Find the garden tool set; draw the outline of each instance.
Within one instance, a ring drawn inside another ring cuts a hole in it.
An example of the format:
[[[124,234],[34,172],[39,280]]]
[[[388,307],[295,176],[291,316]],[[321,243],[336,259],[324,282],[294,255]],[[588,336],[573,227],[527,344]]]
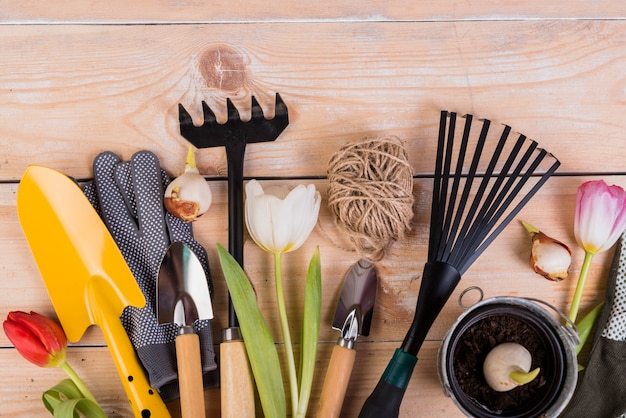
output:
[[[32,166],[25,172],[18,191],[18,211],[21,223],[60,320],[70,340],[77,342],[92,323],[101,328],[136,417],[169,415],[164,403],[180,396],[183,416],[204,416],[204,388],[217,386],[218,374],[212,339],[212,286],[206,251],[194,238],[191,225],[169,214],[163,209],[163,192],[170,180],[153,153],[141,150],[124,163],[112,152],[104,152],[94,159],[94,179],[82,188],[65,175],[47,168]],[[424,268],[413,323],[361,412],[360,417],[396,417],[422,342],[462,275],[559,167],[558,160],[523,135],[510,139],[511,127],[505,126],[498,141],[489,141],[490,120],[481,120],[482,128],[477,136],[472,131],[473,115],[466,115],[463,133],[456,133],[457,114],[441,112],[432,198],[428,258]],[[198,148],[225,147],[228,167],[228,224],[229,252],[243,267],[243,167],[246,144],[274,141],[289,124],[288,109],[277,93],[274,118],[266,119],[257,100],[252,96],[251,119],[243,122],[234,104],[227,98],[228,122],[219,124],[212,110],[202,101],[204,121],[197,127],[183,105],[178,105],[181,136]],[[318,417],[339,416],[355,357],[356,337],[369,334],[379,278],[373,263],[362,258],[347,272],[332,326],[342,334],[333,350],[322,390]],[[222,416],[254,416],[254,387],[234,308],[229,300],[228,328],[223,330],[220,359]]]

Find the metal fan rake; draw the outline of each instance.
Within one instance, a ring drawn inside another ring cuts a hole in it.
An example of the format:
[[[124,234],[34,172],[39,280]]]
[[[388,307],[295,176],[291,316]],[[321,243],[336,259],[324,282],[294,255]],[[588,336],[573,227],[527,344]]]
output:
[[[397,417],[402,399],[417,360],[417,354],[431,326],[458,283],[462,275],[493,241],[558,168],[560,163],[555,157],[522,134],[512,136],[510,127],[506,125],[498,137],[488,133],[492,122],[486,119],[479,120],[482,125],[478,134],[473,129],[474,117],[466,114],[463,131],[456,131],[457,114],[441,111],[431,210],[428,256],[424,269],[413,322],[401,346],[395,353],[372,394],[367,399],[359,417],[366,418]]]

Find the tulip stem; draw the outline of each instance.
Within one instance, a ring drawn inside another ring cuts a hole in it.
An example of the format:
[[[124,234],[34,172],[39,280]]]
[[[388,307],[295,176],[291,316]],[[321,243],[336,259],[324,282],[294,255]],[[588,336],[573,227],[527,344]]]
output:
[[[71,379],[83,395],[86,398],[92,401],[97,404],[96,399],[86,386],[82,380],[76,373],[66,360],[59,364],[60,368],[66,372],[66,373]]]
[[[275,273],[275,281],[277,301],[281,327],[285,344],[285,352],[287,360],[291,397],[292,409],[292,413],[294,417],[297,415],[298,405],[298,386],[296,370],[291,339],[285,305],[282,276],[281,262],[282,254],[281,252],[274,253]]]
[[[568,317],[575,324],[578,313],[580,303],[585,283],[594,253],[586,251],[583,263],[577,284]]]

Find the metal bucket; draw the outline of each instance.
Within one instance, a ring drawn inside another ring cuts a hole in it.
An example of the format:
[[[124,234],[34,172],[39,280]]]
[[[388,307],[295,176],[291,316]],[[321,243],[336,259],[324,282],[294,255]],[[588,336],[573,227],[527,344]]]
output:
[[[498,297],[482,300],[482,290],[474,287],[465,290],[459,298],[459,304],[466,310],[451,327],[443,340],[438,353],[438,374],[445,394],[450,397],[461,411],[471,417],[556,417],[565,409],[575,390],[578,373],[578,364],[575,349],[579,341],[576,328],[562,313],[552,306],[540,300],[528,298],[508,297]],[[453,357],[459,341],[468,328],[480,321],[494,315],[510,315],[522,322],[535,331],[546,351],[545,364],[545,383],[534,397],[522,404],[508,410],[494,411],[489,409],[463,391],[455,375]],[[462,298],[468,291],[475,289],[480,291],[480,301],[469,308],[463,305]],[[570,325],[564,327],[550,312],[540,305],[547,306]]]

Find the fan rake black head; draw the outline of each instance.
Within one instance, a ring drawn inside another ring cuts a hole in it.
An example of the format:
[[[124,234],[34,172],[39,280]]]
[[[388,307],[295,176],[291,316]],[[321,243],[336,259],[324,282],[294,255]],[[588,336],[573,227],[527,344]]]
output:
[[[511,135],[511,127],[505,125],[499,139],[488,136],[491,122],[485,119],[481,120],[482,126],[478,135],[472,131],[473,115],[466,115],[463,132],[456,132],[457,114],[441,111],[432,200],[428,256],[424,269],[413,322],[400,348],[398,348],[376,388],[367,400],[359,417],[397,417],[403,395],[417,360],[417,354],[431,326],[458,283],[462,275],[529,201],[560,165],[557,159],[524,135]]]
[[[512,141],[510,137],[511,127],[506,125],[488,161],[481,161],[491,122],[485,118],[472,156],[468,155],[470,132],[473,119],[472,115],[465,115],[465,126],[458,151],[455,152],[455,131],[456,113],[441,112],[437,162],[435,171],[432,204],[428,261],[439,261],[451,264],[462,275],[487,247],[510,222],[556,170],[561,164],[555,157],[522,134]],[[478,172],[482,162],[487,164],[483,175]],[[470,163],[467,174],[463,175],[462,170],[466,163]],[[472,189],[475,185],[477,189],[472,199]],[[507,144],[513,147],[505,154]],[[449,121],[446,140],[446,121]],[[524,195],[519,194],[527,188]]]

